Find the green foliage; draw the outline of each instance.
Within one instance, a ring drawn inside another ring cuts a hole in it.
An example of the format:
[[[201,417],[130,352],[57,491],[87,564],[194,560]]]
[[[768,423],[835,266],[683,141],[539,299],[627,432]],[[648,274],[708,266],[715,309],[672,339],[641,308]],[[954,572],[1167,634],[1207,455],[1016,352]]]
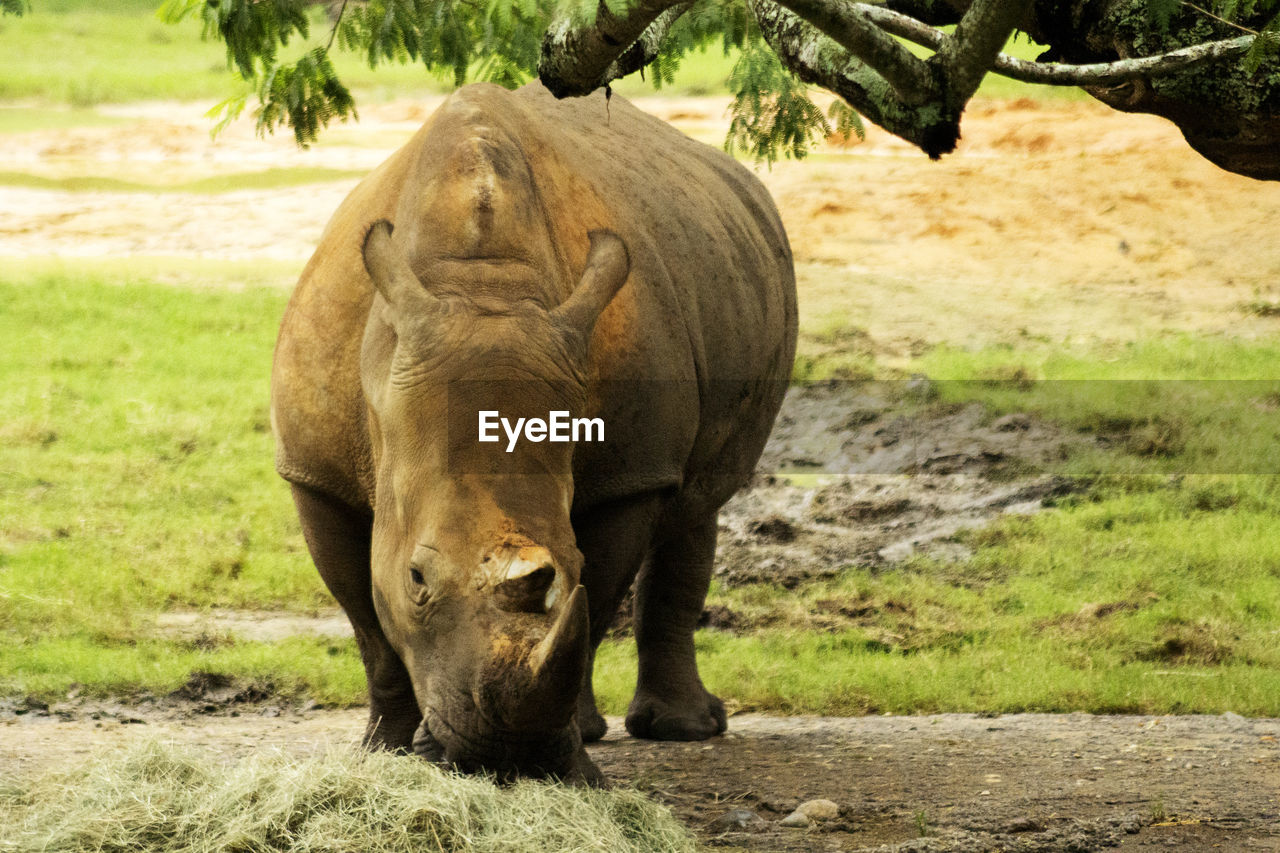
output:
[[[21,16],[27,11],[29,11],[29,3],[25,0],[0,0],[0,14],[9,14],[17,16]]]
[[[1264,65],[1280,56],[1280,0],[1204,0],[1200,3],[1192,4],[1179,0],[1145,0],[1148,20],[1160,34],[1168,36],[1175,15],[1180,15],[1187,21],[1197,21],[1201,24],[1214,22],[1235,25],[1218,33],[1214,37],[1224,37],[1229,33],[1256,32],[1258,37],[1243,60],[1244,68],[1253,75]]]
[[[674,24],[660,46],[657,54],[648,68],[653,86],[657,89],[672,85],[684,59],[694,52],[718,46],[725,57],[737,52],[753,41],[759,42],[759,35],[750,24],[750,16],[743,2],[731,0],[722,4],[704,0],[689,8]]]
[[[831,103],[826,116],[835,123],[834,129],[836,134],[846,138],[855,133],[860,140],[865,140],[865,128],[859,114],[843,100],[837,99]]]
[[[259,131],[270,131],[284,123],[290,126],[300,144],[309,144],[332,118],[344,118],[354,112],[352,97],[335,72],[328,53],[334,43],[343,51],[361,53],[371,69],[389,63],[416,62],[457,86],[469,80],[485,80],[514,88],[535,76],[544,33],[558,8],[555,0],[486,0],[482,4],[455,0],[371,0],[345,5],[324,46],[314,47],[292,64],[281,61],[278,50],[293,37],[306,38],[310,30],[303,0],[272,0],[268,3],[237,0],[229,5],[209,7],[201,0],[169,0],[161,10],[162,19],[176,22],[198,11],[205,22],[205,32],[226,42],[228,62],[243,78],[254,83],[260,104],[257,113]],[[748,42],[748,15],[742,2],[719,4],[704,2],[678,20],[649,69],[656,87],[672,84],[681,59],[692,51],[717,43],[727,52]],[[238,115],[247,102],[243,93],[227,99],[214,110],[224,124]],[[587,21],[599,7],[585,0],[572,8]],[[805,117],[798,114],[787,119],[798,127]],[[803,106],[804,101],[783,99],[783,105]]]
[[[825,137],[832,132],[832,126],[819,107],[808,97],[806,87],[783,67],[776,54],[762,44],[756,43],[745,47],[730,76],[729,85],[734,98],[731,108],[731,121],[724,148],[729,151],[740,150],[755,158],[771,164],[781,156],[801,159],[806,156],[815,136]],[[854,127],[847,112],[840,112],[837,121],[838,126]]]
[[[1267,23],[1244,58],[1244,66],[1249,73],[1254,74],[1265,64],[1280,59],[1280,13]]]
[[[1148,19],[1162,32],[1167,32],[1171,21],[1175,13],[1183,7],[1183,0],[1146,0]]]
[[[258,131],[271,131],[286,122],[292,129],[299,145],[305,146],[316,139],[319,130],[335,117],[344,119],[355,115],[354,101],[348,89],[338,80],[325,48],[317,47],[293,64],[274,67],[264,75],[259,87],[260,108],[257,113]]]
[[[253,79],[261,69],[269,69],[276,64],[278,48],[287,44],[292,37],[308,38],[311,23],[305,11],[305,4],[299,0],[268,0],[262,3],[251,0],[167,0],[157,11],[157,15],[166,22],[175,23],[196,12],[202,17],[206,37],[217,35],[223,42],[227,51],[228,63],[233,65],[245,79]]]

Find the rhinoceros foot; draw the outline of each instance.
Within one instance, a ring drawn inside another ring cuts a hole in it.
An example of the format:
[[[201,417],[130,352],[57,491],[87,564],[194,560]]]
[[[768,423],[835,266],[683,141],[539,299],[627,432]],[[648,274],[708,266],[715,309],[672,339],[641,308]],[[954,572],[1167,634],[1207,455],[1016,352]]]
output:
[[[704,740],[724,732],[727,726],[725,710],[722,701],[699,685],[686,696],[667,698],[645,691],[638,690],[628,710],[625,722],[628,732],[635,737],[658,740],[687,741]]]

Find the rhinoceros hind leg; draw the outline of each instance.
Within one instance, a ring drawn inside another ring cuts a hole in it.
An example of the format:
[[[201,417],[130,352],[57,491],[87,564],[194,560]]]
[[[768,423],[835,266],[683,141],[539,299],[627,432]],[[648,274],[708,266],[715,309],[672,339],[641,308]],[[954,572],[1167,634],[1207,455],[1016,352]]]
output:
[[[291,489],[309,551],[324,582],[346,613],[352,625],[367,676],[370,694],[370,716],[364,740],[369,748],[409,752],[412,748],[414,735],[421,718],[408,673],[381,630],[372,602],[370,566],[371,520],[367,515],[317,491],[294,484]]]
[[[639,661],[639,682],[626,718],[626,728],[633,736],[661,740],[703,740],[726,731],[726,716],[722,702],[703,687],[697,668],[692,635],[703,609],[713,567],[717,526],[715,515],[708,520],[676,532],[659,546],[641,573],[637,584],[635,624]]]
[[[599,741],[607,731],[607,724],[596,705],[591,676],[596,648],[607,633],[620,604],[641,566],[649,549],[654,525],[662,498],[656,493],[645,494],[596,507],[574,518],[573,523],[578,547],[585,559],[581,581],[588,592],[591,662],[578,702],[578,723],[583,743]]]

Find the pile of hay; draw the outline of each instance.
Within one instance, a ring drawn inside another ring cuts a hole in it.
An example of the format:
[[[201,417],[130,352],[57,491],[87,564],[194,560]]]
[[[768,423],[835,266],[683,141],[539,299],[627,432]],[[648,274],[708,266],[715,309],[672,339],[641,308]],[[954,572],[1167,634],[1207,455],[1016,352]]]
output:
[[[683,853],[696,849],[689,834],[665,808],[630,790],[603,791],[532,782],[499,787],[484,779],[446,773],[420,760],[349,750],[301,760],[273,751],[229,765],[214,753],[177,749],[153,741],[71,771],[0,784],[0,851],[110,851],[183,853],[305,851],[356,853],[499,851],[503,853],[581,851]]]

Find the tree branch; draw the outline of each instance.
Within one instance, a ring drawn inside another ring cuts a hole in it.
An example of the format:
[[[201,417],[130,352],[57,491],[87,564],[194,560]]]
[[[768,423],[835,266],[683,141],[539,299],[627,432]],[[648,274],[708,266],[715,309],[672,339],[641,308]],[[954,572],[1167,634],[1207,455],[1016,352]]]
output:
[[[549,27],[543,40],[538,70],[541,81],[558,98],[587,95],[614,79],[608,75],[619,68],[618,60],[660,16],[677,4],[684,5],[678,0],[638,0],[622,15],[614,15],[601,0],[595,20],[590,22],[574,21],[570,15],[563,15]],[[661,40],[665,28],[654,43]],[[670,27],[673,17],[665,26]]]
[[[959,110],[975,92],[1014,30],[1026,18],[1032,0],[975,0],[957,24],[953,34],[945,38],[930,62],[936,63],[944,71],[949,95]]]
[[[1200,44],[1158,55],[1101,63],[1075,65],[1031,62],[1000,54],[995,59],[993,72],[1023,82],[1053,85],[1100,86],[1117,85],[1129,80],[1166,75],[1187,69],[1203,63],[1243,54],[1251,47],[1255,36],[1241,36],[1236,38]],[[857,7],[871,20],[887,32],[936,51],[947,38],[947,34],[915,19],[883,7],[861,3]]]
[[[677,19],[693,6],[696,0],[682,0],[664,11],[646,28],[638,39],[609,67],[604,76],[607,83],[635,72],[652,62],[658,55],[662,42]]]
[[[939,94],[938,84],[926,64],[887,32],[873,22],[861,9],[865,5],[847,0],[776,0],[780,5],[790,10],[824,33],[884,78],[905,103],[918,105],[937,98]]]
[[[953,150],[958,137],[958,111],[947,111],[937,100],[917,107],[904,104],[884,78],[866,64],[802,19],[771,0],[746,0],[766,41],[787,67],[791,69],[804,81],[834,91],[871,121],[919,147],[933,159]]]
[[[957,24],[969,6],[967,0],[887,0],[877,7],[901,13],[931,26],[945,26]]]

